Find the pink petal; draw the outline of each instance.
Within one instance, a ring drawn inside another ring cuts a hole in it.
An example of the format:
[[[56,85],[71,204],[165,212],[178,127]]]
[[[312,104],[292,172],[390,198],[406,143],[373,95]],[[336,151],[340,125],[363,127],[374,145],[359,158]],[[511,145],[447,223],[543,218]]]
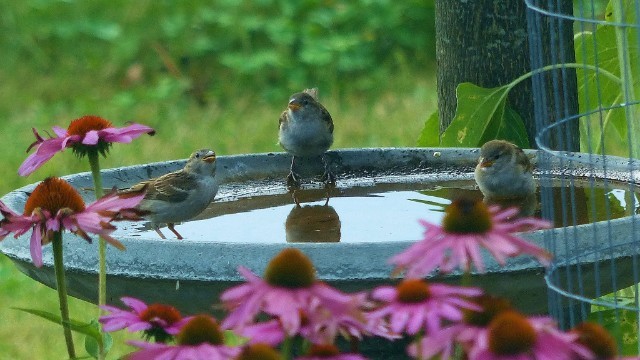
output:
[[[31,256],[35,266],[39,268],[43,266],[42,255],[42,238],[40,228],[41,227],[37,226],[32,233],[30,241],[30,250]]]
[[[107,234],[100,234],[100,237],[104,240],[109,244],[122,251],[126,250],[126,248],[121,242],[116,239],[112,237]]]
[[[110,211],[117,212],[123,209],[131,209],[136,207],[143,199],[146,194],[142,192],[132,196],[121,196],[116,193],[112,193],[104,196],[93,203],[86,208],[84,212],[97,212]]]
[[[32,173],[50,159],[58,152],[62,151],[65,147],[66,139],[62,138],[54,138],[45,140],[37,146],[36,150],[33,154],[29,155],[19,168],[18,174],[22,176],[26,176]]]
[[[89,130],[85,135],[81,142],[86,145],[95,145],[98,143],[99,139],[99,135],[98,131],[94,130]]]
[[[386,302],[390,302],[395,300],[397,295],[397,291],[394,287],[386,286],[382,286],[373,290],[372,295],[374,299]]]
[[[55,134],[59,137],[62,138],[67,137],[67,129],[62,128],[58,126],[53,126],[52,129]]]
[[[98,214],[92,213],[83,212],[81,213],[75,214],[70,217],[65,218],[63,222],[65,228],[69,230],[74,231],[78,228],[86,232],[96,234],[101,234],[110,232],[112,231],[106,231],[102,223],[104,219],[102,219]]]
[[[390,323],[392,331],[399,333],[404,329],[406,324],[409,319],[409,315],[408,312],[404,311],[396,311],[391,314],[391,323]]]
[[[137,313],[139,314],[146,310],[149,307],[144,302],[138,299],[131,297],[122,297],[120,300],[126,305]]]
[[[267,322],[251,325],[244,329],[241,335],[249,338],[249,343],[253,344],[258,343],[266,343],[272,346],[277,346],[284,341],[285,335],[278,321],[276,320],[272,320]]]
[[[1,201],[0,202],[0,213],[6,218],[9,216],[19,216],[21,215],[15,212],[5,204]]]
[[[421,325],[423,324],[425,316],[425,307],[421,306],[418,306],[408,320],[406,326],[405,332],[412,335],[418,333],[421,329]]]
[[[254,288],[249,284],[245,283],[228,289],[224,291],[220,297],[221,301],[226,302],[224,303],[231,302],[237,302],[245,297],[250,294],[254,292]]]
[[[99,136],[103,139],[108,142],[112,142],[129,143],[134,139],[144,134],[148,134],[152,135],[156,132],[153,128],[139,124],[135,123],[128,126],[120,128],[108,128],[100,131]]]

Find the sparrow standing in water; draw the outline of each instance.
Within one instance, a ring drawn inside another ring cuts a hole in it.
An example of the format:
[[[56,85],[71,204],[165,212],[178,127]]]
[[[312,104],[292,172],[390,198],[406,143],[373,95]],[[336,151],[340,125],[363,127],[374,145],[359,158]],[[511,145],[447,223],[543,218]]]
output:
[[[533,166],[524,151],[517,146],[509,142],[502,140],[491,140],[483,145],[480,150],[480,157],[474,173],[476,181],[482,193],[488,198],[515,198],[524,197],[534,193],[536,188],[532,175]]]
[[[125,193],[138,191],[146,186],[146,195],[138,207],[143,213],[143,217],[150,221],[161,238],[166,239],[159,228],[159,224],[167,224],[168,228],[180,239],[184,238],[174,228],[175,224],[192,218],[204,210],[213,200],[218,190],[218,185],[214,179],[216,168],[216,155],[214,151],[207,149],[202,149],[193,153],[188,160],[184,168],[158,177],[143,181],[121,192]]]
[[[328,184],[335,184],[335,177],[331,170],[326,158],[325,153],[333,143],[333,133],[334,127],[332,119],[326,108],[317,101],[318,91],[314,89],[307,89],[302,92],[293,94],[290,98],[287,108],[281,115],[279,119],[279,143],[283,149],[292,155],[292,160],[289,174],[287,180],[289,186],[299,186],[299,175],[294,172],[295,157],[314,157],[321,156],[325,168],[325,172],[322,178]]]

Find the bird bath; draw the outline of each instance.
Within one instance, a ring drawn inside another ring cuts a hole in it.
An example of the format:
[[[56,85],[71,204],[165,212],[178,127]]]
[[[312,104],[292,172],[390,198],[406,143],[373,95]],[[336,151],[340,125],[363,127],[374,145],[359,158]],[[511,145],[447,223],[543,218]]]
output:
[[[315,264],[319,278],[347,291],[362,290],[393,281],[387,259],[403,250],[423,235],[417,219],[425,219],[438,223],[449,200],[464,192],[470,196],[482,196],[474,189],[473,172],[479,149],[374,148],[330,151],[328,155],[338,179],[337,188],[331,191],[329,202],[325,205],[327,192],[312,174],[323,174],[320,161],[301,161],[302,189],[294,194],[301,206],[296,205],[285,184],[291,157],[282,153],[219,156],[217,177],[221,188],[215,201],[197,219],[176,226],[185,240],[162,239],[145,223],[120,222],[114,235],[127,247],[126,251],[108,248],[108,303],[118,304],[118,298],[126,295],[141,298],[148,302],[162,302],[172,304],[187,313],[210,311],[223,290],[242,281],[236,269],[242,265],[261,275],[268,261],[284,247],[296,246],[306,253]],[[519,257],[511,260],[503,268],[486,255],[487,273],[473,278],[473,282],[491,292],[509,297],[522,310],[531,313],[547,313],[547,289],[544,279],[544,269],[531,257]],[[65,233],[65,255],[69,292],[73,296],[93,302],[97,300],[97,245]],[[0,250],[10,258],[23,273],[49,286],[55,283],[50,245],[43,249],[44,267],[35,269],[30,260],[28,234],[17,239],[9,238],[0,243]],[[103,170],[104,187],[122,187],[181,168],[185,160],[180,160]],[[592,223],[574,227],[569,233],[560,229],[528,233],[523,235],[540,246],[554,238],[558,245],[567,235],[581,244],[575,246],[590,254],[596,241]],[[622,192],[628,179],[624,159],[610,158],[607,162],[609,185],[617,183]],[[611,242],[623,246],[628,236],[630,216],[599,223],[611,227]],[[22,212],[28,194],[36,185],[29,185],[6,194],[1,200],[16,211]],[[92,181],[89,172],[64,177],[89,201],[93,201]],[[599,172],[600,164],[571,169],[581,177]],[[568,171],[562,164],[551,162],[551,171],[560,175]],[[605,263],[597,269],[603,279],[612,279]],[[616,263],[616,273],[625,274],[625,261]],[[453,274],[438,281],[457,282],[457,275]],[[600,260],[586,257],[580,261],[594,263]],[[566,256],[562,249],[557,250],[559,260]],[[600,291],[605,292],[609,282],[602,282]],[[588,293],[593,284],[585,284]],[[582,155],[572,154],[578,161]]]

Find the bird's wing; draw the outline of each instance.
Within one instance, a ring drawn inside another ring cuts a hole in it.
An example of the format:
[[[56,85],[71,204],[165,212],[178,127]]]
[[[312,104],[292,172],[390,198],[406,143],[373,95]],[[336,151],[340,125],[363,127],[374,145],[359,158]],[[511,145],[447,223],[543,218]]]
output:
[[[153,180],[154,179],[149,179],[151,180],[146,180],[138,183],[128,188],[124,189],[119,189],[118,188],[117,193],[122,194],[129,194],[141,191],[143,189],[149,185]]]
[[[150,184],[150,188],[147,192],[147,199],[175,202],[184,201],[189,195],[188,191],[197,187],[197,180],[193,175],[183,171],[178,171],[166,174],[156,179]]]
[[[176,202],[184,201],[189,195],[188,190],[197,187],[197,181],[193,175],[180,170],[175,172],[169,173],[153,179],[146,180],[134,185],[127,189],[119,191],[120,193],[124,194],[141,191],[142,189],[146,187],[145,200],[154,200]]]
[[[321,116],[322,120],[326,123],[330,133],[333,133],[334,127],[334,126],[331,115],[325,107],[318,103],[319,106],[321,111]]]
[[[516,147],[516,162],[517,164],[522,166],[524,171],[527,172],[532,172],[533,170],[533,166],[529,158],[520,147]]]

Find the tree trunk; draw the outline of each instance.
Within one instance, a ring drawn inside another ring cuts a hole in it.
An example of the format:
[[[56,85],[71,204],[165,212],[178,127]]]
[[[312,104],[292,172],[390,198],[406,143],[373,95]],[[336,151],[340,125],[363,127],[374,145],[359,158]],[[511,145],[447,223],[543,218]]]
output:
[[[542,63],[549,64],[554,60],[557,64],[558,54],[550,52],[559,50],[548,45],[551,31],[563,47],[566,62],[574,62],[572,25],[565,20],[562,33],[558,34],[558,26],[539,21],[541,34],[529,34],[527,23],[527,8],[523,0],[435,0],[437,80],[438,102],[441,134],[450,123],[455,115],[456,105],[455,90],[459,83],[468,82],[487,88],[502,86],[531,70],[529,40],[533,39],[542,52],[540,58]],[[558,119],[577,113],[577,100],[575,71],[564,69],[564,82],[543,81],[544,92],[549,100],[543,105],[542,111],[534,117],[534,98],[531,80],[525,80],[512,90],[508,98],[508,104],[523,118],[531,146],[535,148],[536,122],[543,126],[542,120]],[[578,123],[575,122],[565,128],[577,150]],[[561,101],[557,104],[553,102],[559,90]],[[559,1],[565,3],[571,8],[572,1]],[[553,79],[549,72],[545,79]]]

